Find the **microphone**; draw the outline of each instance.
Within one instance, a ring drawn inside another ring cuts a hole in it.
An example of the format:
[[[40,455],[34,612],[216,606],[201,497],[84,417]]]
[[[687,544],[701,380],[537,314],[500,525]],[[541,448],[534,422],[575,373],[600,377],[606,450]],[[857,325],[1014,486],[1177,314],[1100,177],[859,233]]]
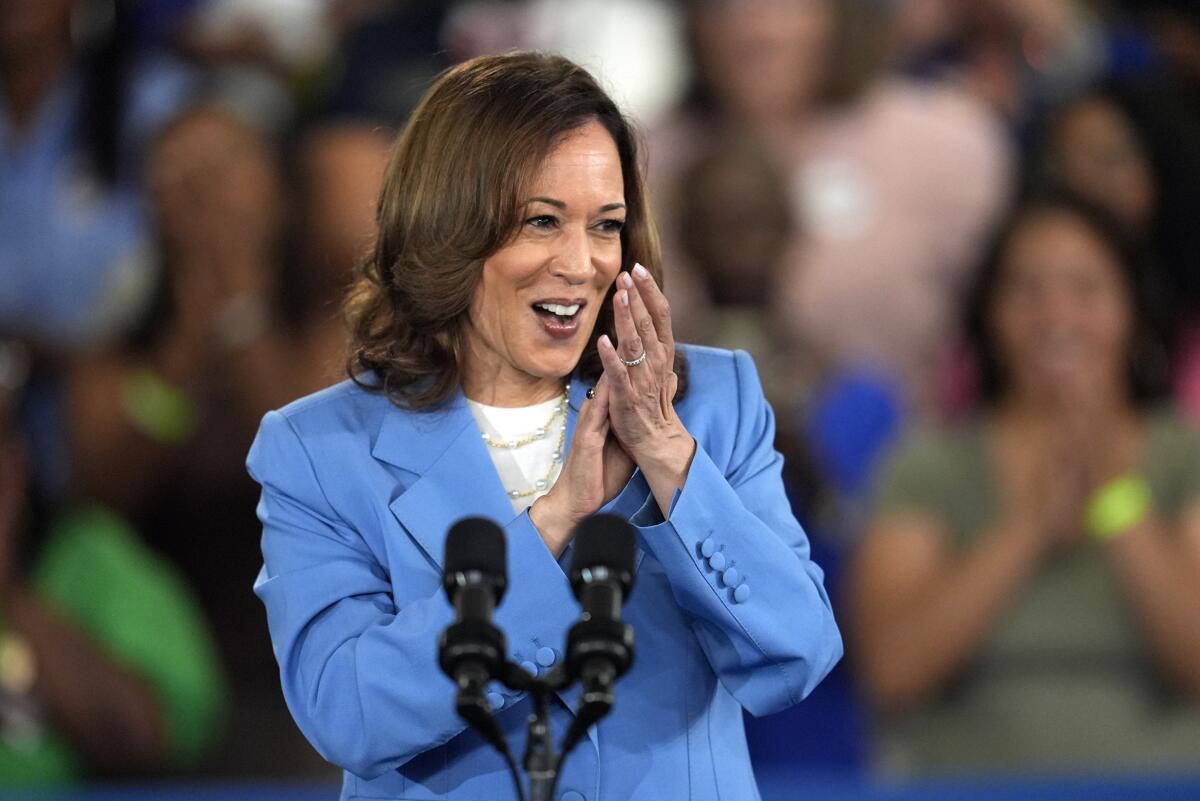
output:
[[[506,545],[503,532],[495,523],[483,518],[464,518],[451,527],[446,539],[443,578],[443,586],[456,614],[456,621],[443,632],[439,642],[438,659],[441,668],[457,685],[456,707],[458,714],[503,753],[507,753],[507,745],[486,698],[486,686],[489,681],[500,676],[505,663],[506,643],[504,635],[492,622],[492,616],[506,589]]]
[[[630,667],[633,658],[634,638],[632,628],[621,622],[622,606],[632,587],[634,575],[634,530],[630,524],[616,515],[602,514],[587,518],[577,526],[574,535],[574,552],[569,573],[572,589],[582,608],[581,618],[568,633],[566,668],[570,678],[580,678],[583,690],[579,709],[564,741],[563,750],[564,755],[585,736],[587,728],[607,714],[614,702],[613,683]]]

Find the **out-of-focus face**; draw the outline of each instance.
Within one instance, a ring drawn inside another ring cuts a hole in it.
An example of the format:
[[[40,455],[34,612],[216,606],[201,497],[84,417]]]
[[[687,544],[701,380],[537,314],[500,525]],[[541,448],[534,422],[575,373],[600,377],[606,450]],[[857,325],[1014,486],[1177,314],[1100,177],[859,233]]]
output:
[[[620,233],[626,217],[622,166],[614,141],[601,124],[594,122],[563,136],[531,179],[523,201],[522,222],[514,239],[486,259],[470,310],[467,331],[469,350],[464,372],[464,390],[472,399],[497,405],[525,405],[548,399],[561,390],[562,379],[573,371],[592,333],[604,299],[623,263]]]
[[[1108,101],[1094,99],[1078,103],[1065,115],[1058,127],[1054,138],[1055,160],[1060,166],[1063,183],[1082,197],[1107,210],[1131,230],[1143,230],[1150,224],[1155,204],[1154,180],[1148,160],[1129,121],[1118,108]]]
[[[1024,221],[1010,241],[991,310],[991,319],[1002,365],[1009,377],[1009,393],[1052,404],[1124,391],[1133,320],[1132,301],[1115,256],[1084,221],[1066,211],[1050,211]]]
[[[307,136],[301,151],[303,231],[305,254],[314,268],[325,270],[330,278],[341,284],[349,281],[354,263],[366,252],[375,234],[375,205],[379,195],[389,151],[389,139],[380,129],[364,124],[344,123],[325,126]]]
[[[191,111],[168,130],[152,150],[147,167],[149,187],[157,209],[160,227],[168,241],[179,244],[216,236],[226,237],[238,235],[260,239],[272,236],[281,222],[279,178],[267,147],[257,132],[219,108],[201,107]]]
[[[830,0],[709,0],[696,6],[693,20],[699,59],[717,100],[728,112],[746,116],[753,122],[773,121],[790,117],[812,103],[825,83],[834,26],[834,11]]]

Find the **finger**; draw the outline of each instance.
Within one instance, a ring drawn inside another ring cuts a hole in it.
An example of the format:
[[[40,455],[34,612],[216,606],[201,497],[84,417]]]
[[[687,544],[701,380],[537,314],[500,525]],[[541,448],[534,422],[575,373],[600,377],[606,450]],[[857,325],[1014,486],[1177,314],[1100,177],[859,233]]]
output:
[[[619,357],[616,348],[606,333],[600,337],[597,344],[597,350],[604,368],[604,377],[609,379],[607,390],[610,394],[608,402],[610,406],[628,393],[630,389],[629,370]]]
[[[620,356],[624,361],[634,361],[643,354],[643,343],[637,332],[630,307],[630,291],[621,287],[616,294],[614,305],[614,317],[616,332],[618,339],[617,349]],[[624,284],[623,277],[619,282],[619,286]]]
[[[629,308],[635,329],[648,355],[648,359],[654,362],[655,371],[662,369],[662,357],[664,350],[663,346],[657,335],[654,322],[644,301],[643,295],[632,279],[628,279],[629,286],[628,290]]]
[[[667,352],[673,356],[675,346],[671,321],[669,304],[666,298],[647,269],[640,264],[635,264],[632,274],[635,283],[649,313],[652,317],[657,338]]]

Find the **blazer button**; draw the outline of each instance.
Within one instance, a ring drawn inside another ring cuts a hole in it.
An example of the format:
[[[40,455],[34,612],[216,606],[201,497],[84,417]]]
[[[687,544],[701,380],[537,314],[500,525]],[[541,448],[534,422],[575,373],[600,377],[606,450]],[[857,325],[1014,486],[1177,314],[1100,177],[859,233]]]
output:
[[[527,660],[520,662],[520,667],[530,674],[536,677],[539,673],[539,668],[534,662]]]
[[[727,587],[733,587],[737,585],[738,580],[740,577],[737,569],[733,567],[730,567],[722,573],[721,579],[723,584]]]
[[[540,647],[535,655],[536,662],[543,667],[550,667],[557,661],[557,653],[553,648],[547,647]]]
[[[700,547],[701,555],[706,558],[711,557],[716,550],[716,543],[712,537],[708,537],[701,543]]]
[[[745,603],[750,598],[750,589],[747,583],[743,583],[734,590],[734,600],[738,603]]]
[[[489,691],[486,696],[488,702],[494,710],[499,710],[503,708],[505,703],[505,699],[504,696],[497,692]]]
[[[723,552],[715,552],[708,558],[709,567],[716,571],[723,571],[726,566],[726,559]]]
[[[585,796],[576,791],[569,790],[560,795],[560,801],[586,801]]]

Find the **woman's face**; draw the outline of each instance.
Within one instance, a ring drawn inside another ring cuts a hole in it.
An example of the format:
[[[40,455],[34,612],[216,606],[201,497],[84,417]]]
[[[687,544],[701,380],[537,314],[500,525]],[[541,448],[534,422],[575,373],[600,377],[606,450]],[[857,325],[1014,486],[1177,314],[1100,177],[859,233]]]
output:
[[[742,116],[759,123],[789,119],[812,103],[824,85],[833,36],[834,14],[831,0],[710,0],[695,6],[693,21],[699,60],[716,97],[728,113]]]
[[[1156,202],[1154,180],[1150,164],[1129,120],[1115,105],[1105,100],[1093,99],[1079,102],[1067,112],[1057,128],[1053,142],[1056,152],[1055,159],[1060,167],[1065,185],[1090,202],[1108,210],[1131,231],[1143,231],[1151,224]]]
[[[603,301],[622,264],[621,230],[626,216],[622,165],[612,137],[598,122],[592,122],[563,136],[530,181],[522,205],[520,228],[515,237],[486,260],[471,306],[467,331],[469,348],[463,386],[470,398],[495,405],[526,405],[560,392],[562,378],[572,372],[590,338]]]
[[[1024,221],[1010,240],[992,308],[992,322],[1000,359],[1010,381],[1009,393],[1050,401],[1072,401],[1123,390],[1133,322],[1131,299],[1115,256],[1084,221],[1066,211],[1050,211]]]

